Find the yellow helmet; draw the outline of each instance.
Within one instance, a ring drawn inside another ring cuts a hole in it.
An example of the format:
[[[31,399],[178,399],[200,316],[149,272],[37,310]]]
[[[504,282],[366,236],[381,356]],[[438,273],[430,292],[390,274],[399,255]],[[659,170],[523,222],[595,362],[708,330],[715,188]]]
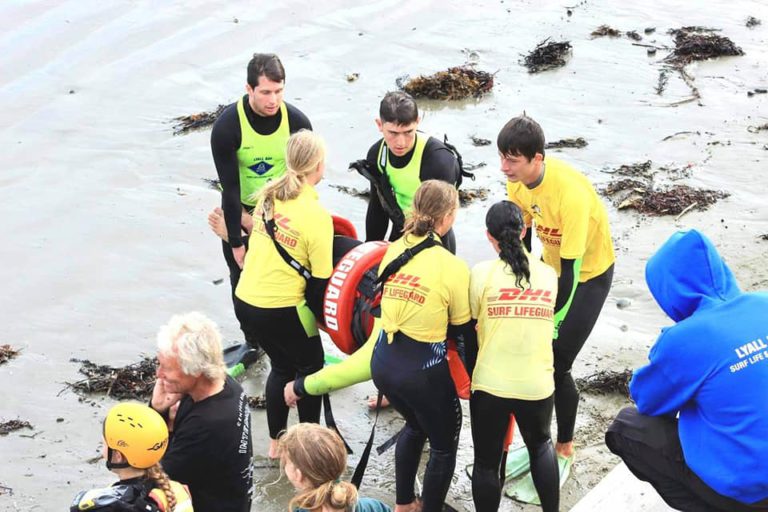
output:
[[[111,469],[130,466],[135,468],[146,469],[158,463],[166,451],[168,443],[168,429],[165,421],[156,411],[145,405],[137,403],[121,403],[112,407],[105,418],[103,428],[105,441],[108,448],[107,467]],[[112,463],[112,450],[119,451],[127,459],[127,464]]]

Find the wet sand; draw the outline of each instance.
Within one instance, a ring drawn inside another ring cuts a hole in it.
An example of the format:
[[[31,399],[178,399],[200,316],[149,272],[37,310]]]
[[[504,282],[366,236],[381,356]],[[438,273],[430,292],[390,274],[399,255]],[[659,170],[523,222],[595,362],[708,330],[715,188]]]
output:
[[[1,308],[4,328],[0,341],[24,350],[18,358],[0,367],[0,420],[25,419],[35,428],[0,437],[0,483],[14,492],[0,492],[0,510],[51,510],[64,508],[78,490],[113,481],[103,465],[86,462],[97,454],[102,417],[113,401],[97,398],[81,401],[63,383],[79,379],[73,357],[124,366],[154,352],[156,330],[174,313],[200,309],[218,322],[227,341],[240,339],[226,284],[212,284],[227,275],[217,240],[207,231],[206,214],[220,199],[200,178],[215,176],[206,131],[175,137],[168,121],[173,117],[211,109],[242,95],[247,60],[254,51],[278,52],[287,70],[286,99],[305,111],[329,145],[327,181],[319,187],[322,201],[363,230],[365,202],[332,189],[330,184],[363,188],[362,179],[346,170],[348,162],[362,157],[377,135],[373,121],[380,97],[404,74],[429,73],[464,62],[471,50],[477,53],[479,68],[497,73],[495,91],[481,99],[453,103],[423,102],[425,132],[448,135],[469,163],[485,162],[472,186],[489,187],[492,197],[461,210],[456,229],[459,254],[471,264],[493,256],[483,236],[482,219],[489,203],[505,195],[494,146],[472,147],[470,135],[493,139],[505,121],[524,110],[542,124],[549,140],[580,136],[590,143],[586,148],[558,152],[600,185],[612,177],[600,171],[650,159],[656,166],[692,164],[692,176],[682,183],[728,191],[732,195],[705,212],[690,211],[677,222],[672,217],[646,218],[608,206],[617,253],[615,282],[603,313],[573,372],[577,376],[641,365],[660,327],[670,323],[652,302],[643,282],[643,262],[675,228],[699,227],[716,241],[745,289],[768,288],[768,242],[756,238],[768,231],[765,164],[768,132],[750,133],[748,127],[768,123],[768,95],[747,96],[747,90],[767,86],[768,9],[759,1],[716,1],[694,7],[670,0],[637,6],[598,0],[580,3],[568,17],[564,3],[523,1],[320,3],[185,2],[181,3],[68,1],[0,4],[0,163]],[[672,45],[665,30],[691,24],[717,27],[745,51],[744,55],[689,66],[702,102],[666,107],[689,96],[689,89],[673,74],[663,97],[655,93],[662,50],[653,58],[626,38],[589,39],[590,32],[603,23],[624,31],[657,28],[642,44]],[[616,463],[601,444],[602,429],[622,404],[618,400],[584,397],[579,419],[577,464],[563,491],[562,508],[568,509]],[[290,489],[266,463],[266,431],[264,411],[253,412],[257,488],[253,511],[284,511]],[[334,395],[336,416],[358,458],[373,418],[359,405],[373,387],[368,383]],[[531,76],[517,61],[546,37],[571,40],[575,51],[564,68]],[[393,451],[372,459],[362,493],[394,502]],[[472,460],[469,421],[466,415],[456,475],[448,500],[460,509],[472,510],[470,486],[462,468]],[[399,428],[401,420],[387,411],[376,438],[382,441]],[[265,370],[256,368],[247,374],[246,389],[255,395],[262,390]],[[503,498],[502,510],[535,510]],[[744,27],[749,14],[763,20],[763,25]],[[617,299],[631,299],[629,308],[617,309]],[[683,131],[700,131],[663,141],[665,137]],[[359,72],[359,80],[348,84],[346,74]]]

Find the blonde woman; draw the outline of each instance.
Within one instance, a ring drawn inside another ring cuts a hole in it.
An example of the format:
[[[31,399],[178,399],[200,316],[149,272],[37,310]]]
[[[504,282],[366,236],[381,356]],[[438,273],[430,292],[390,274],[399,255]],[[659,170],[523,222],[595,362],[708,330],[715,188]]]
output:
[[[325,168],[325,147],[321,137],[309,131],[300,131],[290,137],[286,149],[286,174],[269,184],[260,193],[254,213],[254,228],[241,277],[236,290],[236,312],[246,339],[255,338],[270,358],[271,368],[266,387],[267,418],[270,438],[269,457],[277,458],[277,438],[287,425],[288,408],[283,399],[283,386],[299,376],[308,375],[322,368],[324,356],[315,318],[305,299],[307,287],[322,290],[332,271],[333,224],[331,216],[320,203],[314,187],[322,179]],[[319,422],[321,397],[311,397],[298,405],[300,422]]]
[[[291,427],[279,440],[279,450],[282,468],[289,480],[298,492],[288,505],[288,512],[391,512],[390,508],[377,500],[368,498],[359,498],[357,490],[353,484],[341,480],[342,475],[346,469],[347,457],[346,449],[342,441],[334,431],[316,424],[301,423]]]

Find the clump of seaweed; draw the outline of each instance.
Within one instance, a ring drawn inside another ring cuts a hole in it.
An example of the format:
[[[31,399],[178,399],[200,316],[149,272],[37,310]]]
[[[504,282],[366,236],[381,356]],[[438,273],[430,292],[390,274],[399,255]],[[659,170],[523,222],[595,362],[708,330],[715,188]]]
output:
[[[474,69],[472,65],[468,64],[447,69],[428,76],[421,75],[406,82],[397,84],[406,92],[417,98],[426,98],[440,100],[457,100],[472,97],[479,97],[492,90],[494,83],[494,74]]]
[[[620,37],[621,33],[618,29],[616,29],[604,24],[600,26],[591,33],[591,36],[595,38],[598,37]]]
[[[334,184],[330,184],[329,186],[341,192],[351,196],[360,198],[365,199],[370,199],[370,190],[360,190],[356,188],[347,186]]]
[[[264,395],[260,395],[258,396],[248,396],[247,400],[248,406],[252,409],[266,409],[266,399]]]
[[[470,138],[474,146],[486,146],[492,144],[491,140],[479,137],[473,134]]]
[[[746,21],[745,27],[749,28],[753,28],[756,26],[761,25],[761,20],[753,16],[749,16]]]
[[[619,372],[610,370],[605,370],[597,372],[584,378],[578,378],[574,381],[581,392],[591,393],[604,395],[607,394],[617,394],[629,398],[629,383],[632,377],[633,372],[629,368]]]
[[[178,135],[185,134],[191,131],[200,129],[212,125],[227,106],[228,105],[219,105],[214,111],[204,112],[189,115],[181,116],[171,119],[175,123],[173,126],[173,134]]]
[[[553,42],[549,42],[549,37],[536,46],[534,50],[524,57],[523,65],[528,68],[529,73],[536,73],[564,66],[566,63],[565,57],[571,52],[572,47],[569,41]]]
[[[19,430],[23,428],[29,429],[33,429],[32,425],[28,421],[20,420],[9,420],[11,421],[1,422],[0,425],[0,436],[4,436],[14,431]]]
[[[587,146],[588,142],[582,137],[575,138],[567,138],[559,140],[553,142],[549,142],[545,144],[545,149],[573,148],[582,148]]]
[[[717,30],[703,27],[685,27],[669,31],[675,38],[675,48],[671,54],[665,58],[666,62],[679,65],[686,65],[694,61],[700,61],[725,56],[739,56],[744,54],[743,50],[737,46],[727,37],[715,34]]]
[[[70,359],[81,364],[79,372],[87,377],[83,380],[66,384],[80,394],[104,393],[108,396],[120,399],[142,399],[151,396],[155,381],[155,375],[158,363],[156,358],[145,357],[141,361],[122,367],[113,367],[106,365],[99,365],[87,360]]]
[[[4,345],[0,346],[0,365],[14,358],[18,355],[20,351],[11,347],[8,343]]]
[[[490,191],[486,188],[475,188],[473,189],[459,189],[459,200],[461,206],[465,206],[477,200],[487,200]]]

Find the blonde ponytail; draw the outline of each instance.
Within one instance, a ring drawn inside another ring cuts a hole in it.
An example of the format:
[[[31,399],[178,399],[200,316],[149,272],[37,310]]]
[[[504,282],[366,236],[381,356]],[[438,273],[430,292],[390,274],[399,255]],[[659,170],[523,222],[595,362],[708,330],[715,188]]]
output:
[[[270,182],[258,193],[251,197],[257,201],[256,212],[262,212],[269,221],[274,215],[274,206],[275,200],[285,201],[296,198],[299,194],[308,176],[314,173],[325,158],[325,145],[321,137],[310,131],[303,129],[291,135],[286,146],[286,173],[278,179]]]
[[[412,209],[407,217],[403,230],[404,234],[412,234],[416,236],[423,236],[434,230],[436,225],[458,207],[458,192],[454,186],[446,182],[438,180],[427,180],[421,183],[414,196]]]
[[[177,503],[176,497],[171,487],[170,481],[168,476],[159,463],[147,469],[147,477],[155,482],[155,484],[165,495],[168,505],[166,512],[173,512]]]

